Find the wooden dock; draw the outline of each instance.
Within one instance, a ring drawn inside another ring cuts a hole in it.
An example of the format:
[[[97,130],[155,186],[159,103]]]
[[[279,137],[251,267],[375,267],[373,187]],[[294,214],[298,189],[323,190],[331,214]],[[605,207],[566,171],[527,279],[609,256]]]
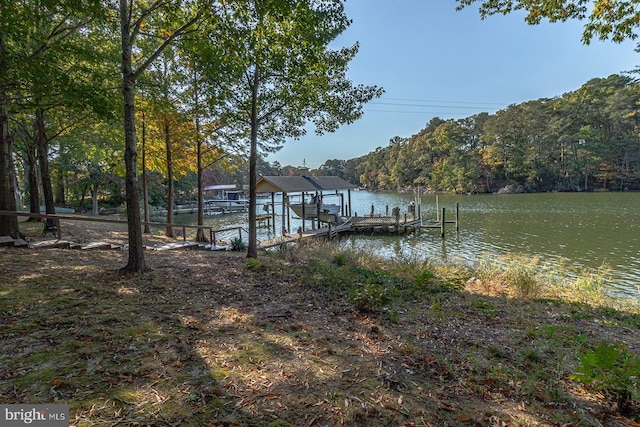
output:
[[[353,231],[369,230],[381,232],[391,232],[402,233],[419,228],[421,223],[420,219],[403,217],[375,215],[369,215],[361,217],[352,217],[351,222]]]
[[[331,239],[335,237],[340,233],[344,232],[351,231],[352,227],[351,222],[351,217],[348,217],[342,224],[335,226],[329,224],[328,226],[311,230],[300,231],[297,233],[287,233],[281,236],[261,241],[258,244],[259,249],[265,249],[285,244],[291,243],[310,238],[319,237],[327,237]]]
[[[459,224],[458,217],[458,210],[456,205],[456,217],[455,221],[445,221],[445,209],[443,208],[441,214],[437,220],[422,220],[418,218],[404,216],[402,217],[382,215],[374,215],[356,216],[345,218],[341,218],[338,226],[327,222],[327,226],[311,230],[299,230],[298,233],[287,233],[281,236],[261,241],[258,245],[259,249],[265,249],[281,245],[295,242],[311,238],[323,237],[330,240],[336,237],[341,233],[354,232],[391,233],[404,234],[413,231],[424,229],[440,229],[443,238],[445,234],[445,224],[455,224],[457,232]]]

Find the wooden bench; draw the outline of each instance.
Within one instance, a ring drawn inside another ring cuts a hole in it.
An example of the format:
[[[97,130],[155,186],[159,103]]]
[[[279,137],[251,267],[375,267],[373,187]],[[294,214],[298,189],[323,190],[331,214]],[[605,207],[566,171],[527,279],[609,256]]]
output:
[[[44,226],[43,231],[41,237],[45,237],[47,233],[52,233],[56,238],[58,235],[58,227],[53,221],[47,220],[44,221]]]

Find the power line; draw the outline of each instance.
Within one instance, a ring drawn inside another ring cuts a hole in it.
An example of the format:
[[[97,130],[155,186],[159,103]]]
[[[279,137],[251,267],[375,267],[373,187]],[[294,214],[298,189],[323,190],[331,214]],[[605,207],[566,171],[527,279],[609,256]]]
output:
[[[399,110],[370,109],[366,108],[363,110],[366,112],[381,112],[386,113],[419,114],[424,114],[445,115],[467,115],[463,112],[447,112],[421,111]]]
[[[486,102],[464,101],[458,101],[436,100],[432,100],[409,98],[403,98],[383,97],[384,100],[399,101],[403,101],[423,103],[435,103],[458,104],[486,105],[492,105],[504,107],[508,105],[507,103]]]
[[[370,101],[369,104],[380,105],[402,106],[413,107],[433,107],[437,108],[444,107],[448,108],[467,109],[472,109],[485,108],[487,107],[474,106],[466,105],[468,106],[448,105],[443,105],[421,104],[400,103],[390,102],[386,102]],[[498,107],[492,108],[490,109],[494,110],[499,108]]]

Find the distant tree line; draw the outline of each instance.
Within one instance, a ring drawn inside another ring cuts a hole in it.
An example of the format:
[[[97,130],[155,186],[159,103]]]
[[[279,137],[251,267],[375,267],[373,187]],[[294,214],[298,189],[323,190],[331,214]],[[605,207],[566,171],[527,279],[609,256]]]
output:
[[[386,147],[380,147],[364,156],[348,160],[327,160],[316,173],[338,176],[371,189],[382,190],[400,190],[420,186],[427,190],[461,193],[495,192],[506,187],[522,192],[617,190],[640,190],[640,137],[638,128],[640,115],[640,86],[634,78],[621,75],[612,75],[606,78],[592,79],[577,90],[552,99],[540,99],[510,106],[494,114],[482,113],[458,120],[434,118],[418,133],[408,138],[394,137]]]

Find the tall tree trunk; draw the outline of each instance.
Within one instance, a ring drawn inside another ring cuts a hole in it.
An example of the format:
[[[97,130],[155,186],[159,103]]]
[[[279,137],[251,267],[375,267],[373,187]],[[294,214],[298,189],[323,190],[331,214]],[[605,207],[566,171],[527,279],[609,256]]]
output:
[[[149,224],[149,205],[148,196],[147,181],[146,158],[146,127],[145,114],[143,111],[142,116],[142,188],[143,196],[144,226],[144,234],[150,234],[151,232]]]
[[[249,237],[247,257],[257,258],[257,236],[256,213],[256,190],[257,178],[256,174],[257,154],[257,144],[259,120],[258,119],[257,103],[259,91],[259,68],[256,64],[254,71],[252,86],[251,124],[250,154],[249,161],[249,222],[248,226],[249,230]]]
[[[44,199],[45,211],[48,214],[55,214],[54,200],[49,169],[48,152],[48,142],[45,131],[44,116],[42,109],[38,109],[36,112],[36,119],[34,127],[37,149],[38,162],[40,167],[40,175]],[[52,223],[52,220],[47,220],[47,223]]]
[[[125,143],[125,160],[126,176],[125,181],[128,233],[128,264],[120,270],[121,273],[136,272],[144,272],[147,268],[145,261],[141,227],[139,194],[137,174],[137,155],[135,121],[135,98],[134,94],[136,77],[132,70],[132,45],[130,39],[130,26],[128,13],[127,0],[120,0],[120,12],[122,47],[122,65],[124,117]]]
[[[199,121],[196,117],[196,132],[198,140],[197,141],[197,184],[198,188],[197,201],[197,225],[201,227],[204,225],[204,206],[203,183],[203,176],[202,153],[203,143],[200,136]],[[196,239],[197,242],[207,242],[207,238],[202,228],[198,228]],[[211,242],[212,246],[215,242]]]
[[[16,211],[16,201],[13,174],[15,174],[13,160],[13,140],[9,130],[9,123],[5,95],[0,87],[0,210]],[[0,216],[0,236],[11,235],[19,234],[19,229],[18,218],[14,216]]]
[[[15,171],[17,172],[12,174],[13,180],[13,187],[15,190],[16,205],[17,209],[22,210],[23,210],[24,204],[22,192],[21,193],[20,188],[18,180],[18,175],[17,171]]]
[[[91,191],[92,199],[92,215],[98,215],[99,213],[98,196],[98,190],[99,186],[97,181],[94,181],[92,185]]]
[[[84,201],[88,185],[86,184],[84,184],[82,188],[81,193],[80,201],[78,205],[83,211],[84,209]]]
[[[0,75],[0,210],[16,211],[16,201],[13,174],[15,173],[13,161],[13,141],[9,126],[9,117],[7,107],[7,96],[5,83]],[[0,236],[7,235],[15,235],[19,234],[19,225],[17,217],[4,216],[0,216]],[[0,33],[0,70],[4,71],[6,67],[4,51],[5,50],[4,35]]]
[[[37,159],[36,148],[35,141],[34,141],[29,138],[27,142],[27,147],[26,166],[29,195],[30,213],[40,213],[39,189],[38,184]],[[38,222],[41,219],[37,219]]]
[[[172,151],[172,144],[170,132],[170,126],[167,118],[165,117],[164,129],[165,137],[166,158],[167,166],[168,189],[167,216],[167,224],[173,224],[174,196],[173,174]],[[175,237],[172,225],[167,225],[165,233],[166,237]]]
[[[193,76],[194,94],[194,98],[196,115],[195,119],[196,141],[197,169],[197,225],[201,227],[204,225],[204,207],[203,184],[203,161],[202,157],[203,153],[203,142],[201,134],[199,115],[199,103],[198,82],[196,72],[194,71]],[[203,228],[198,228],[196,236],[196,242],[208,242]],[[215,241],[210,243],[214,245]]]
[[[64,174],[61,168],[58,168],[56,175],[56,184],[55,203],[62,206],[66,205],[65,191],[64,178]]]

